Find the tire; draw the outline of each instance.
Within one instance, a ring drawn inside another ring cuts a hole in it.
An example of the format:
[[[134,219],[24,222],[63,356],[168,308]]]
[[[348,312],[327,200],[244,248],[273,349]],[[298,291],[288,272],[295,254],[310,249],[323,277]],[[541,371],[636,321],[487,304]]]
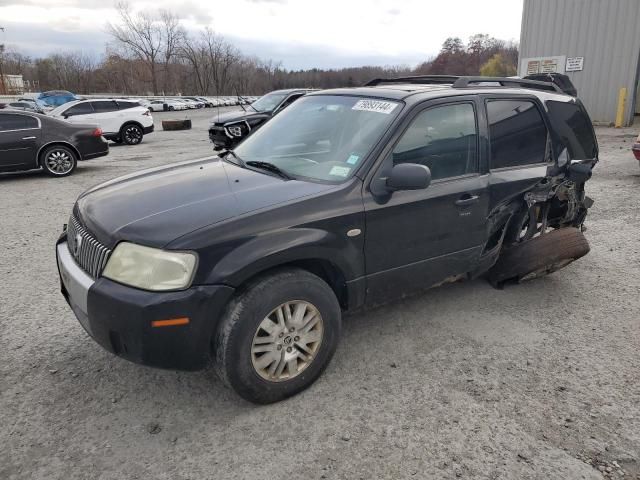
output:
[[[170,111],[174,111],[175,109],[175,107],[173,106],[169,106],[168,109]]]
[[[40,157],[40,164],[45,172],[49,175],[55,177],[62,177],[71,175],[77,166],[78,159],[76,153],[68,147],[61,145],[55,145],[44,150]]]
[[[252,281],[237,295],[231,300],[213,341],[216,371],[223,382],[248,401],[261,404],[273,403],[296,394],[310,386],[322,373],[331,359],[338,344],[341,328],[341,310],[334,292],[322,279],[306,271],[297,269],[283,269]],[[279,321],[277,309],[286,318],[285,307],[292,313],[290,320]],[[295,321],[294,313],[298,307],[302,313],[303,321]],[[267,333],[263,326],[268,327],[272,334]]]
[[[588,242],[581,231],[575,228],[568,227],[552,231],[518,244],[503,249],[496,263],[489,271],[487,275],[488,280],[495,286],[500,286],[507,282],[515,282],[519,283],[552,273],[586,255],[590,250]]]
[[[136,145],[142,142],[143,137],[144,133],[142,128],[136,124],[130,123],[126,124],[121,128],[119,138],[122,139],[122,142],[128,145]]]

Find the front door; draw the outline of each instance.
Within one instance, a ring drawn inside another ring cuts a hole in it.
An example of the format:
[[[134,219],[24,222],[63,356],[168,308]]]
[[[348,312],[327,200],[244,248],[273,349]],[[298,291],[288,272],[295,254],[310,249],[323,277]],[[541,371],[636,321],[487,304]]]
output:
[[[368,303],[378,303],[428,287],[473,270],[486,241],[486,219],[488,208],[488,176],[480,171],[478,122],[476,113],[478,108],[473,99],[452,102],[432,104],[416,113],[406,129],[386,156],[377,178],[373,179],[370,191],[365,193],[366,227],[365,247]],[[395,164],[416,163],[429,167],[432,177],[431,185],[424,190],[397,191],[385,196],[379,186]]]
[[[40,136],[40,123],[38,119],[29,115],[23,114],[14,114],[4,113],[0,115],[0,170],[15,170],[38,167],[36,158],[38,141]]]

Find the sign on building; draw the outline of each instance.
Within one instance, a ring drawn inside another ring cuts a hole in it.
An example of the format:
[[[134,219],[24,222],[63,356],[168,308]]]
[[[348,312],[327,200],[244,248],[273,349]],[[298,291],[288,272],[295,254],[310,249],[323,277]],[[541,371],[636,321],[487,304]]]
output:
[[[522,76],[544,73],[565,73],[566,56],[549,56],[547,57],[533,57],[521,59],[520,64],[519,75]]]
[[[584,57],[568,57],[566,61],[566,65],[565,72],[582,71],[583,69],[584,61]]]

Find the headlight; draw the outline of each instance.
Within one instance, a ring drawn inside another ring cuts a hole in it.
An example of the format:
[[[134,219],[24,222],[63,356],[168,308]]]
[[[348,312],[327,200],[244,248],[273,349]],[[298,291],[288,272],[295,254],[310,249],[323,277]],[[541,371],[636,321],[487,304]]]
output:
[[[125,242],[121,242],[117,245],[108,262],[103,272],[103,276],[115,281],[137,288],[156,291],[176,290],[186,288],[191,284],[197,261],[195,253],[166,251]]]
[[[244,134],[242,126],[238,124],[226,127],[227,130],[231,136],[236,137],[240,137]]]

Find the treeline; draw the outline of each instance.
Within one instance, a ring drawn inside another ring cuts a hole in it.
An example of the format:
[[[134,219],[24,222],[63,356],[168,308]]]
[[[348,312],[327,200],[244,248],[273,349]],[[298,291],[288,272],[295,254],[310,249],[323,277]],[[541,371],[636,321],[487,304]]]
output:
[[[458,38],[447,38],[438,55],[413,68],[406,66],[375,67],[371,66],[336,69],[287,70],[281,63],[245,55],[223,37],[208,29],[192,35],[185,31],[176,15],[166,11],[133,14],[126,3],[117,4],[120,22],[107,25],[112,41],[107,45],[104,57],[99,60],[80,52],[56,53],[43,58],[30,58],[13,49],[4,53],[3,69],[6,73],[22,74],[25,80],[39,90],[66,89],[80,94],[109,93],[128,95],[195,94],[204,95],[260,94],[279,88],[302,87],[328,88],[361,85],[372,78],[390,76],[428,74],[493,75],[515,75],[518,55],[517,45],[482,34],[472,35],[466,45]]]

